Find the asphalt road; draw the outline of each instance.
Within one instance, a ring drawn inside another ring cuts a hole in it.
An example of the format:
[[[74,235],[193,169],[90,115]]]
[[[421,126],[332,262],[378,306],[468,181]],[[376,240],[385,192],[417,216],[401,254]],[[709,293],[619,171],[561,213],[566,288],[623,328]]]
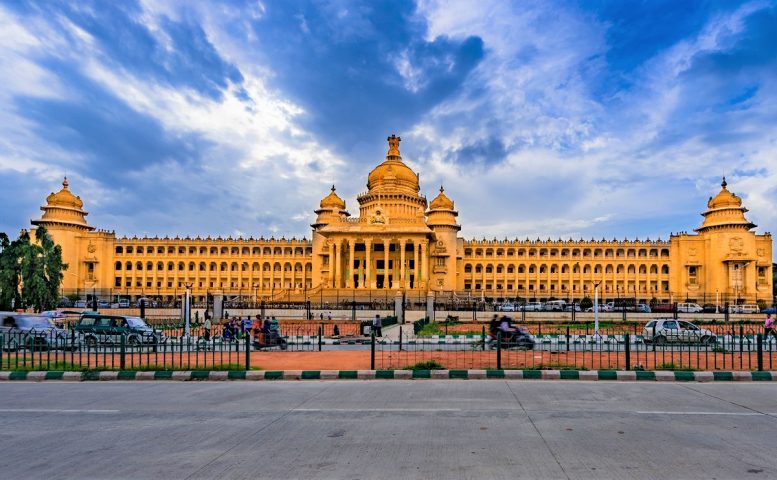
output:
[[[179,382],[0,383],[0,475],[4,478],[240,478],[453,479],[530,478],[534,479],[597,478],[629,479],[682,478],[716,479],[776,478],[777,383],[649,383],[558,381],[423,381]]]

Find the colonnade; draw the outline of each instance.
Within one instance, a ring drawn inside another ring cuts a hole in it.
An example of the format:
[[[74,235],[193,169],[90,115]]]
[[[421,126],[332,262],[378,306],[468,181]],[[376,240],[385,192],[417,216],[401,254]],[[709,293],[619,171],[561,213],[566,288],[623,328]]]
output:
[[[333,288],[382,289],[423,289],[428,275],[428,240],[424,238],[420,239],[395,239],[369,238],[363,239],[335,238],[328,241],[329,248],[328,255],[329,274],[327,285]]]

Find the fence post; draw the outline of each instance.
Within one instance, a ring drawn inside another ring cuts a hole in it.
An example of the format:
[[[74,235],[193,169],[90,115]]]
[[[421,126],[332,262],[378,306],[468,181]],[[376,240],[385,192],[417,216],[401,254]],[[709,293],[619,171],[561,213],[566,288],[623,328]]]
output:
[[[375,370],[375,331],[373,328],[371,331],[371,370]]]
[[[629,333],[624,334],[625,342],[625,355],[626,371],[630,370],[631,365],[630,358],[630,337]]]
[[[402,327],[400,324],[399,329],[399,349],[401,352],[402,348]]]
[[[246,370],[250,370],[250,364],[251,342],[251,337],[250,332],[247,332],[245,336],[245,368]]]
[[[322,349],[322,344],[323,328],[323,324],[321,325],[319,325],[318,334],[318,351],[321,351]]]
[[[120,339],[120,369],[123,370],[125,369],[125,364],[126,342],[126,335],[122,332]]]
[[[570,327],[571,326],[567,325],[566,330],[566,350],[569,351],[570,349]]]
[[[498,330],[497,335],[497,370],[501,370],[502,369],[501,360],[501,340],[502,332]]]
[[[758,332],[757,337],[757,367],[758,371],[763,371],[763,334]]]
[[[482,326],[482,331],[481,335],[482,341],[482,350],[485,351],[486,343],[486,337],[485,330],[485,326]]]

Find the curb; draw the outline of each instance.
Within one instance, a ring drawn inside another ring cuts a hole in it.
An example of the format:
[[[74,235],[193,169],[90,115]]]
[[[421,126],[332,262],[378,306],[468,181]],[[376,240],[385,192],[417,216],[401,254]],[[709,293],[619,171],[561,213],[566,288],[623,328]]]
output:
[[[475,369],[471,370],[299,370],[273,371],[212,371],[204,370],[182,371],[98,371],[82,372],[42,371],[0,372],[0,381],[28,381],[32,382],[51,381],[152,381],[176,381],[279,380],[414,380],[422,379],[443,380],[547,380],[564,381],[568,380],[607,381],[701,382],[777,381],[777,371],[653,371],[579,370],[492,370]]]

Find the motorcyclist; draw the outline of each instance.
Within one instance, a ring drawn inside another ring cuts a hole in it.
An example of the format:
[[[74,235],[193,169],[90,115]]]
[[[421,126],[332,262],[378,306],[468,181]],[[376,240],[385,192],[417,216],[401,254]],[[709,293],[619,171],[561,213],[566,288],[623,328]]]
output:
[[[512,326],[512,320],[509,316],[505,315],[500,319],[500,323],[498,329],[501,333],[501,337],[503,342],[509,342],[517,330]]]

